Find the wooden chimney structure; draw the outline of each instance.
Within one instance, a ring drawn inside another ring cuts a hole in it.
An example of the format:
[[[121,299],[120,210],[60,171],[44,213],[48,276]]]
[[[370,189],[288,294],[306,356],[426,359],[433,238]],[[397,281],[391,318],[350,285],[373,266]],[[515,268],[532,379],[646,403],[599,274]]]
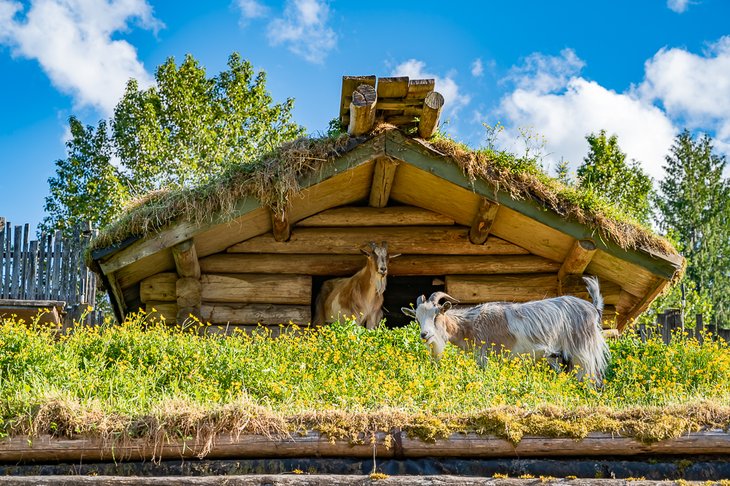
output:
[[[443,100],[430,79],[343,77],[340,119],[351,135],[345,150],[339,150],[315,168],[297,172],[298,191],[274,209],[251,195],[238,201],[234,209],[200,218],[170,220],[154,233],[121,235],[117,243],[94,247],[91,256],[106,285],[118,318],[141,308],[164,316],[171,322],[182,322],[192,315],[213,326],[275,325],[293,323],[306,326],[311,320],[314,301],[324,279],[355,274],[366,261],[358,250],[370,241],[387,241],[391,252],[404,254],[391,262],[385,304],[388,323],[395,324],[406,322],[398,310],[423,294],[442,289],[467,304],[494,301],[524,301],[567,294],[588,298],[581,274],[598,275],[606,304],[605,321],[621,327],[644,310],[683,268],[683,258],[669,246],[662,252],[651,246],[629,248],[605,236],[599,228],[564,217],[535,196],[517,198],[508,189],[488,177],[468,175],[459,161],[423,139],[434,132]],[[372,133],[373,126],[378,120],[391,124]]]

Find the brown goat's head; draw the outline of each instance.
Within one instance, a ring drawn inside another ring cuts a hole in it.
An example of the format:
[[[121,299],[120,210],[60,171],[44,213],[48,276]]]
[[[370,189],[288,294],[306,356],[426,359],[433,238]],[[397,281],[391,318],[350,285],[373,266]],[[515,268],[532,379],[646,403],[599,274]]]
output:
[[[450,338],[439,316],[448,311],[458,300],[443,292],[434,292],[427,301],[424,295],[419,296],[416,302],[416,309],[404,307],[400,308],[404,314],[417,320],[420,326],[420,333],[421,337],[430,348],[433,357],[438,359],[443,352],[446,344]],[[445,301],[440,303],[443,298]]]
[[[376,279],[375,281],[377,294],[381,295],[385,292],[386,280],[388,272],[388,264],[390,259],[400,256],[400,254],[390,255],[388,253],[388,246],[386,241],[384,241],[379,245],[374,242],[370,242],[367,248],[361,248],[361,252],[365,254],[368,258],[368,265],[371,265],[375,272]]]

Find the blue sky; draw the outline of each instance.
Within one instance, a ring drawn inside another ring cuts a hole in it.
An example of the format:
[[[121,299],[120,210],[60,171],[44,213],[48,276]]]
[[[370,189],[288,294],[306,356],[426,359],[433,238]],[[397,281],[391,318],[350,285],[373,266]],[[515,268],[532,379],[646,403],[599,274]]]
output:
[[[544,164],[549,168],[562,159],[577,167],[587,150],[585,135],[602,129],[618,134],[621,147],[656,179],[661,178],[663,159],[676,133],[684,127],[714,136],[718,151],[730,154],[730,1],[720,0],[499,1],[446,2],[353,2],[317,0],[235,0],[199,2],[139,0],[0,0],[0,214],[15,224],[40,222],[55,159],[64,157],[67,120],[72,113],[91,125],[110,114],[129,76],[150,84],[156,67],[171,55],[178,59],[191,52],[212,75],[224,69],[228,55],[235,50],[268,75],[268,88],[275,99],[296,98],[294,118],[312,133],[322,132],[337,113],[342,74],[405,75],[436,78],[437,88],[446,98],[447,131],[473,146],[485,144],[484,122],[506,126],[497,142],[502,147],[523,154],[525,130],[544,141]]]

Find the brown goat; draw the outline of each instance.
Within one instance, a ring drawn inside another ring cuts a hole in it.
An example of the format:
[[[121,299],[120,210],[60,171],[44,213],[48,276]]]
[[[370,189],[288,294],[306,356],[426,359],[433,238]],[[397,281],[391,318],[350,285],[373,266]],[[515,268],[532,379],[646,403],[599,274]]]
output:
[[[373,330],[379,323],[383,316],[382,305],[387,281],[388,261],[400,255],[388,255],[387,243],[383,241],[380,246],[370,241],[369,248],[360,250],[367,256],[366,265],[352,277],[332,279],[324,282],[316,301],[314,324],[332,323],[340,318],[354,317],[359,324]]]

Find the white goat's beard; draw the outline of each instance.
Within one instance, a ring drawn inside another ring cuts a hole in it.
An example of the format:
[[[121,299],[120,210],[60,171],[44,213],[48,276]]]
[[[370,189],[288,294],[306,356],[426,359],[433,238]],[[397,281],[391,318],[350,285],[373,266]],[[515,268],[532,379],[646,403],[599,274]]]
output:
[[[376,293],[379,295],[383,295],[386,285],[386,278],[384,277],[379,276],[375,281],[375,285]]]
[[[436,336],[432,336],[426,343],[429,348],[432,358],[436,359],[438,360],[442,354],[444,350],[445,346],[445,342],[444,342]]]

